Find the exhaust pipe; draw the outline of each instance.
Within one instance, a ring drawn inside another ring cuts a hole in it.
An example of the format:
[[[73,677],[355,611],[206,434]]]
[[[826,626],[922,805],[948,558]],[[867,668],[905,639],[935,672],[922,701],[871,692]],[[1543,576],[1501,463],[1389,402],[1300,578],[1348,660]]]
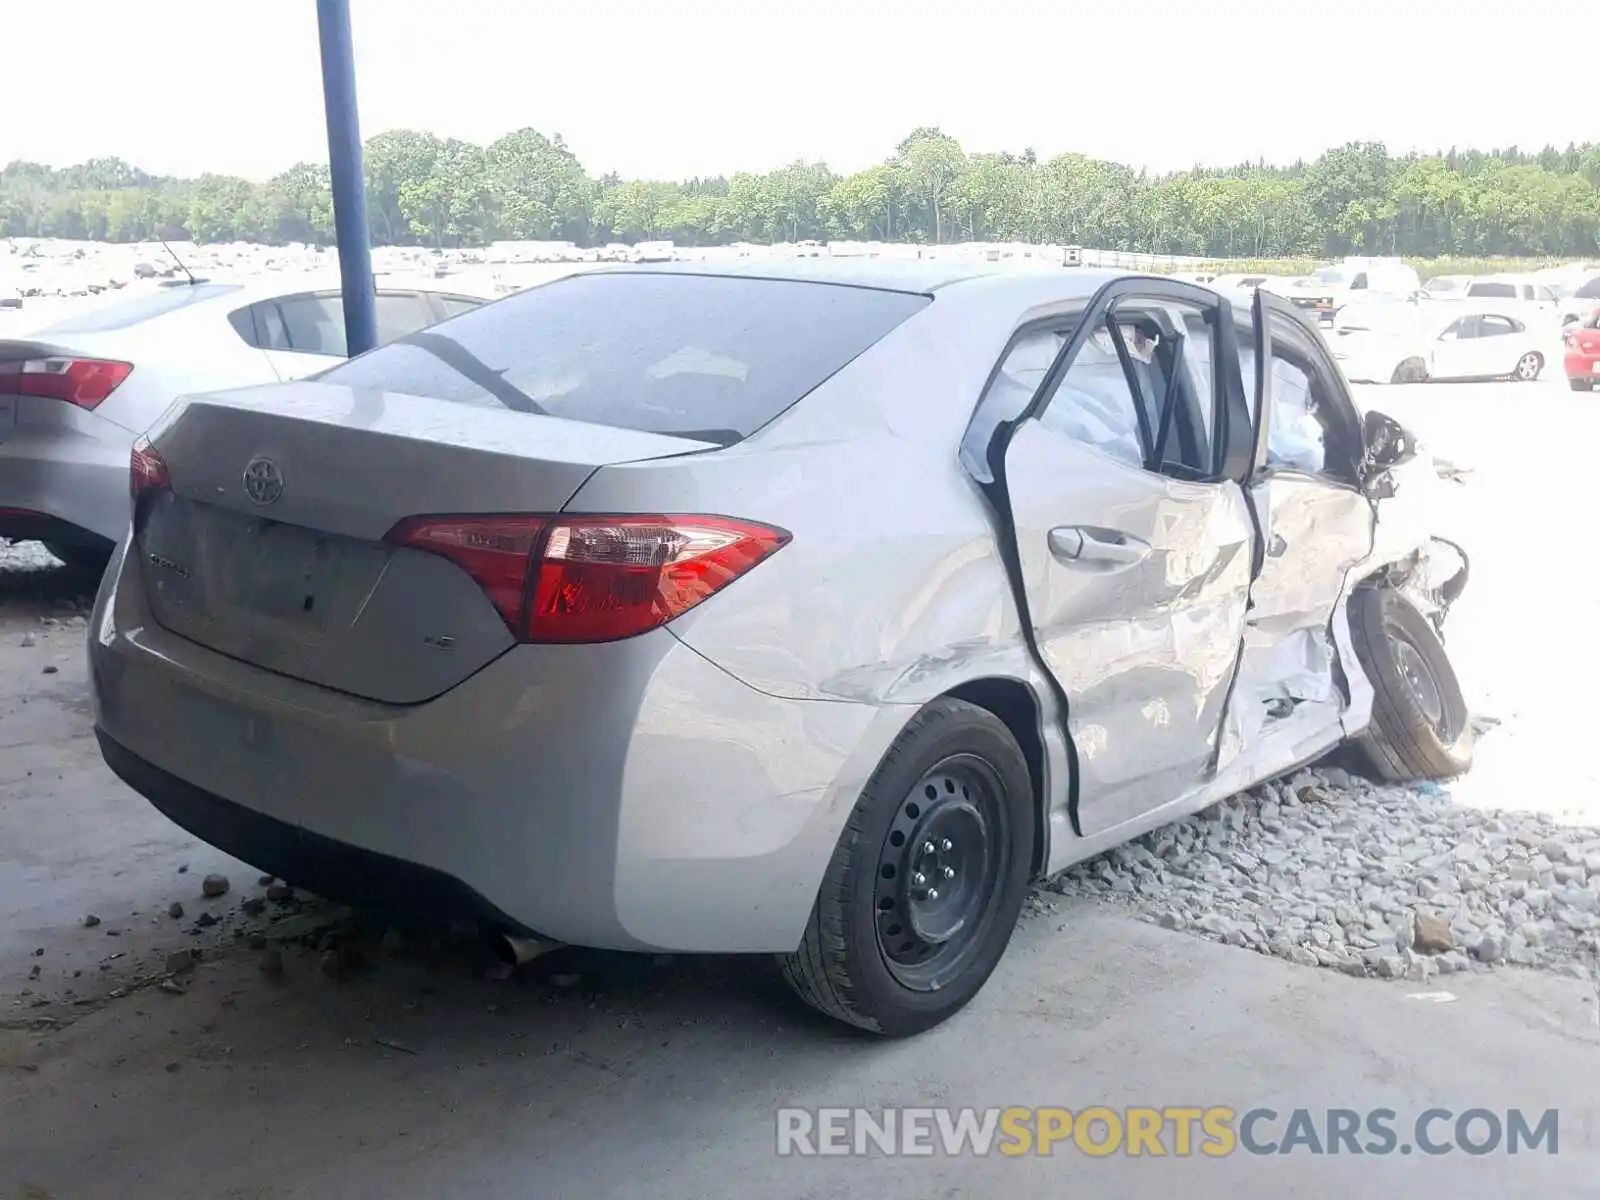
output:
[[[502,960],[515,967],[519,967],[551,951],[562,948],[562,943],[534,937],[521,937],[499,932],[496,938],[496,948]]]

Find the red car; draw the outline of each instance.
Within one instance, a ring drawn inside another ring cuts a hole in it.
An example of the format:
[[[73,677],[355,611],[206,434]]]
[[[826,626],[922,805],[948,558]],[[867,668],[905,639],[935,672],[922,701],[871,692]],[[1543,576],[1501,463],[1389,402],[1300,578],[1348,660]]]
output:
[[[1576,326],[1568,329],[1564,336],[1565,347],[1564,368],[1573,391],[1591,391],[1600,381],[1600,308],[1596,308]]]

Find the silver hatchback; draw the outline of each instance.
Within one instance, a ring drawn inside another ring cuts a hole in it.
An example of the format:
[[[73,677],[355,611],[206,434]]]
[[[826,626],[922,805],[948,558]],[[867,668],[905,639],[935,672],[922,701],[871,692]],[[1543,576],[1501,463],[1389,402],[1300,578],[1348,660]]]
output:
[[[187,397],[134,448],[132,526],[103,582],[89,640],[98,734],[109,766],[179,824],[247,861],[329,897],[462,917],[507,935],[621,950],[777,953],[801,997],[832,1016],[890,1036],[928,1029],[970,1001],[1002,957],[1030,882],[1356,739],[1385,775],[1447,775],[1467,767],[1472,734],[1438,631],[1465,578],[1465,558],[1428,535],[1423,489],[1436,478],[1403,429],[1375,413],[1362,419],[1316,330],[1264,292],[1247,312],[1196,284],[1107,272],[819,263],[638,267],[581,274],[492,303],[297,383]]]

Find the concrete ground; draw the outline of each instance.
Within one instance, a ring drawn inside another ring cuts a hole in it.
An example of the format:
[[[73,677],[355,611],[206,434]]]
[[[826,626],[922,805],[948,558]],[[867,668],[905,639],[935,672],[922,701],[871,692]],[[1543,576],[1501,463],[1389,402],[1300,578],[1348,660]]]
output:
[[[1160,930],[1111,910],[1039,895],[993,982],[961,1017],[914,1042],[872,1043],[799,1010],[761,962],[558,958],[497,982],[469,947],[410,939],[360,964],[300,943],[335,915],[312,906],[272,905],[259,918],[240,915],[239,900],[261,894],[256,871],[192,841],[109,776],[93,747],[85,688],[78,581],[48,571],[0,576],[0,1197],[199,1197],[650,1196],[917,1197],[1102,1195],[1224,1197],[1392,1195],[1450,1197],[1594,1194],[1600,1118],[1594,1111],[1600,1020],[1591,984],[1513,969],[1420,985],[1345,978]],[[1587,473],[1558,456],[1600,431],[1600,397],[1572,396],[1559,379],[1544,384],[1370,389],[1363,399],[1405,420],[1472,473],[1439,519],[1473,554],[1473,580],[1451,623],[1451,652],[1479,710],[1500,722],[1482,738],[1476,769],[1451,788],[1469,804],[1544,808],[1568,820],[1598,823],[1584,672],[1600,596],[1589,584]],[[1402,1133],[1424,1108],[1561,1109],[1558,1155],[1232,1156],[1220,1159],[1091,1158],[1065,1147],[1052,1158],[781,1158],[774,1153],[778,1106],[1103,1105],[1396,1109]],[[171,953],[199,948],[200,964],[161,989]],[[213,871],[230,878],[228,895],[205,901],[200,880]],[[263,975],[261,941],[282,954],[283,977]]]

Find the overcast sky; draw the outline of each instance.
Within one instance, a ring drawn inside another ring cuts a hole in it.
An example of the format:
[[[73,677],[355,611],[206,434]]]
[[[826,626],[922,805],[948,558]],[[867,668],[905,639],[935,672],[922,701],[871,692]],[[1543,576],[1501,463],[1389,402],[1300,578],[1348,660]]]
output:
[[[1256,159],[1285,163],[1355,138],[1383,140],[1392,150],[1544,145],[1600,137],[1600,120],[1582,85],[1597,27],[1575,0],[1521,0],[1511,7],[1470,0],[1059,0],[1055,2],[899,0],[664,0],[352,0],[363,136],[404,126],[483,143],[522,125],[562,135],[592,174],[671,178],[769,169],[804,156],[846,173],[880,161],[913,126],[938,124],[972,150],[1078,151],[1162,170]],[[22,158],[63,165],[114,154],[157,174],[215,171],[262,179],[299,160],[326,159],[314,0],[0,0],[5,24],[0,162]],[[1558,48],[1567,36],[1580,38],[1565,66]],[[1549,72],[1538,62],[1538,47],[1552,47]]]

